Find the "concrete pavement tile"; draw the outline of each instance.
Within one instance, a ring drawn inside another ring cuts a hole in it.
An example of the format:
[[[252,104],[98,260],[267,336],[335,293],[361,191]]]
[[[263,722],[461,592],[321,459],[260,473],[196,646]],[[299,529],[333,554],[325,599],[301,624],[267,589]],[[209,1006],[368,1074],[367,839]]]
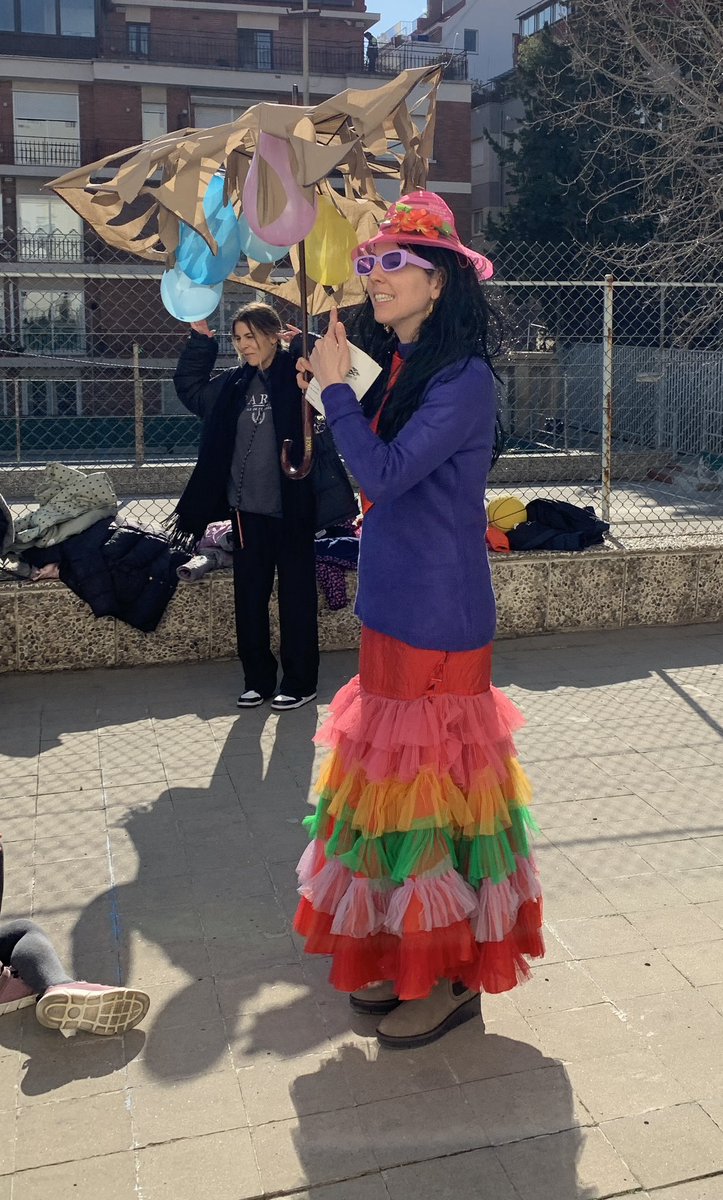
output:
[[[131,1148],[131,1120],[124,1092],[116,1091],[97,1095],[83,1096],[61,1101],[20,1106],[18,1110],[16,1168],[20,1171],[35,1167],[70,1161],[127,1150]]]
[[[723,836],[717,836],[702,837],[698,843],[711,853],[719,861],[723,860]]]
[[[57,816],[58,831],[55,837],[37,838],[35,845],[35,861],[39,865],[65,862],[71,860],[103,859],[107,866],[108,854],[108,846],[105,828],[90,829],[73,832],[70,817],[98,816],[104,818],[105,813],[92,811],[92,813],[68,813]]]
[[[86,789],[81,791],[45,793],[37,797],[37,813],[39,817],[49,816],[57,821],[60,814],[85,812],[105,808],[105,802],[103,789]],[[16,805],[13,801],[13,810]]]
[[[141,937],[123,947],[121,954],[121,968],[124,978],[132,980],[134,984],[146,988],[157,980],[167,980],[175,977],[175,968],[181,967],[187,976],[197,979],[210,976],[212,972],[206,944],[202,938],[174,941],[169,940],[160,946]]]
[[[262,1195],[261,1178],[255,1161],[250,1132],[244,1128],[228,1131],[190,1137],[160,1145],[153,1145],[141,1150],[138,1155],[138,1192],[146,1200],[178,1200],[182,1196],[212,1196],[214,1200],[244,1200]]]
[[[230,1054],[224,1026],[218,1013],[215,1021],[207,1021],[194,1027],[192,1033],[185,1027],[165,1026],[163,1012],[157,1014],[154,1024],[146,1027],[146,1036],[142,1053],[127,1066],[128,1082],[133,1086],[140,1086],[158,1081],[194,1079],[214,1072],[227,1070],[230,1065]],[[155,989],[152,989],[153,1002],[155,1011]]]
[[[136,1195],[136,1180],[135,1157],[131,1150],[17,1172],[15,1176],[13,1194],[15,1200],[48,1200],[48,1196],[71,1197],[76,1200],[127,1200]]]
[[[133,1128],[135,1145],[141,1147],[152,1143],[169,1142],[181,1138],[195,1138],[201,1135],[229,1130],[245,1129],[248,1123],[235,1072],[230,1066],[226,1069],[191,1080],[149,1083],[134,1089],[132,1095]]]
[[[610,1004],[600,1004],[565,1012],[531,1016],[529,1021],[545,1053],[554,1058],[569,1061],[626,1052],[639,1046],[639,1037],[631,1023]]]
[[[723,1200],[723,1174],[707,1179],[697,1179],[660,1190],[656,1190],[654,1194],[650,1194],[649,1200]]]
[[[667,878],[686,898],[695,903],[702,903],[723,900],[723,866],[709,868],[671,872],[667,872]]]
[[[339,1057],[329,1053],[296,1058],[261,1061],[239,1069],[237,1074],[245,1107],[251,1126],[319,1113],[328,1113],[353,1106],[353,1097]]]
[[[222,978],[215,981],[216,994],[221,1011],[227,1022],[233,1027],[240,1013],[263,1012],[269,1010],[282,1010],[298,1001],[310,999],[312,995],[311,988],[299,962],[285,965],[276,971],[269,969],[245,972],[237,977]]]
[[[702,986],[710,984],[723,983],[723,938],[711,942],[665,948],[664,954],[669,960],[694,986]]]
[[[723,1014],[723,984],[716,984],[709,986],[704,986],[697,989],[700,995],[719,1013]]]
[[[364,1048],[346,1043],[338,1053],[354,1100],[359,1105],[388,1099],[454,1087],[457,1081],[439,1043],[409,1051],[384,1049],[375,1039]],[[370,1021],[372,1032],[377,1022]]]
[[[503,1026],[504,1032],[498,1033],[496,1026],[490,1026],[484,1036],[470,1038],[468,1025],[445,1036],[441,1044],[442,1052],[456,1079],[461,1083],[535,1070],[553,1064],[541,1049],[541,1038],[520,1015],[515,1022],[506,1019]]]
[[[384,1171],[383,1176],[387,1191],[379,1196],[385,1200],[417,1200],[428,1197],[439,1200],[519,1200],[519,1194],[514,1189],[494,1151],[486,1148],[460,1154],[451,1159],[435,1159]],[[315,1192],[308,1200],[318,1200]],[[339,1200],[347,1200],[340,1194]]]
[[[188,1027],[196,1027],[215,1022],[221,1013],[214,983],[212,978],[189,979],[185,986],[178,984],[177,980],[154,981],[151,1013],[152,1023],[146,1022],[147,1037],[150,1037],[156,1027],[163,1031]]]
[[[567,1068],[570,1084],[594,1119],[599,1122],[679,1104],[692,1099],[689,1089],[671,1073],[649,1048],[633,1049],[623,1054],[579,1060],[570,1063]]]
[[[643,755],[653,767],[667,771],[675,777],[686,779],[690,768],[710,766],[708,761],[700,751],[688,746],[681,745],[670,747],[662,747],[653,753]]]
[[[658,1187],[714,1171],[723,1171],[723,1132],[698,1104],[680,1104],[643,1115],[618,1118],[601,1124],[602,1131],[645,1187]]]
[[[664,872],[674,872],[706,867],[715,867],[718,861],[715,855],[708,850],[704,841],[689,839],[661,842],[650,844],[636,843],[636,848],[639,855],[652,866],[655,871]]]
[[[541,966],[532,966],[532,980],[511,992],[511,998],[517,1009],[525,1016],[539,1013],[561,1011],[599,1003],[605,999],[600,988],[579,964],[574,962],[549,963],[545,961]]]
[[[74,909],[84,906],[96,894],[107,889],[110,883],[110,868],[107,856],[83,859],[78,858],[38,865],[35,872],[35,893],[39,898],[41,903],[51,896],[55,907],[70,903]],[[9,886],[7,894],[11,894]]]
[[[490,1145],[490,1139],[474,1109],[467,1103],[460,1088],[454,1087],[406,1096],[402,1103],[396,1098],[361,1106],[356,1110],[362,1127],[381,1167],[387,1168],[425,1159],[440,1157]]]
[[[125,1067],[140,1051],[143,1044],[143,1033],[131,1031],[125,1040],[83,1036],[65,1039],[54,1031],[47,1030],[34,1020],[32,1010],[28,1010],[22,1033],[22,1066],[20,1080],[18,1102],[25,1107],[107,1093],[122,1092],[127,1083]]]
[[[620,876],[648,875],[652,878],[650,866],[635,850],[625,845],[613,845],[604,849],[596,850],[585,847],[581,849],[575,845],[563,847],[567,855],[587,878],[597,882]]]
[[[13,1104],[12,1108],[0,1109],[0,1176],[11,1174],[14,1170],[16,1165],[16,1142],[17,1120],[16,1111],[14,1105],[14,1096],[13,1092],[3,1091],[3,1104]]]
[[[580,1125],[588,1125],[592,1123],[589,1113],[573,1093],[566,1070],[560,1064],[535,1071],[520,1073],[499,1078],[482,1080],[463,1085],[462,1093],[479,1118],[483,1129],[493,1146],[559,1132]]]
[[[687,978],[672,966],[664,954],[649,948],[644,951],[585,960],[585,968],[608,999],[621,1000],[635,996],[654,994],[690,988]]]
[[[701,1106],[706,1112],[715,1122],[719,1128],[723,1129],[723,1099],[713,1100],[709,1100],[701,1101]]]
[[[551,918],[550,923],[556,931],[559,922],[567,918],[594,918],[612,913],[612,905],[596,885],[588,881],[568,863],[569,871],[549,870],[543,860],[542,869],[543,887],[545,895],[546,914]]]
[[[367,1135],[363,1132],[357,1109],[343,1109],[333,1113],[315,1114],[254,1127],[251,1134],[265,1192],[280,1192],[344,1180],[350,1177],[376,1171],[377,1164]]]
[[[571,953],[562,944],[545,921],[543,933],[545,944],[545,963],[549,965],[571,960]]]
[[[241,1068],[257,1063],[264,1063],[272,1059],[299,1058],[321,1049],[329,1051],[330,1047],[327,1030],[318,1005],[311,998],[302,998],[290,1005],[251,1012],[239,1013],[233,1026],[229,1021],[228,1032],[233,1060],[236,1067]]]
[[[597,885],[616,911],[624,915],[644,933],[642,926],[636,924],[631,915],[651,910],[680,906],[685,898],[668,880],[654,874],[650,874],[602,880],[597,880]],[[649,915],[660,915],[656,912]]]
[[[587,1200],[633,1191],[638,1181],[598,1128],[577,1128],[556,1134],[498,1147],[496,1153],[521,1200],[580,1200],[581,1195]]]
[[[644,937],[621,915],[613,914],[591,917],[582,917],[570,919],[552,919],[551,924],[557,937],[568,949],[575,959],[586,959],[608,956],[627,952],[632,953],[650,948]]]
[[[61,773],[50,768],[46,771],[41,768],[38,778],[38,795],[62,792],[83,791],[87,790],[95,791],[101,788],[103,783],[100,770],[88,770],[81,772],[68,771]]]

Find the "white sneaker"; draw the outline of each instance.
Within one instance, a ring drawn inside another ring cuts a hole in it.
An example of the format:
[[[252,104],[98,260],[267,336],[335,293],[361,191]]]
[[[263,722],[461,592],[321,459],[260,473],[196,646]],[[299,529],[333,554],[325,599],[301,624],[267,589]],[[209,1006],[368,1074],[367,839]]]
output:
[[[264,698],[256,691],[252,689],[246,691],[238,697],[237,704],[238,708],[253,708],[259,706],[264,703]]]
[[[281,693],[276,695],[271,702],[271,709],[278,711],[284,711],[293,709],[297,709],[312,701],[316,698],[317,693],[315,693],[305,696],[292,696]]]

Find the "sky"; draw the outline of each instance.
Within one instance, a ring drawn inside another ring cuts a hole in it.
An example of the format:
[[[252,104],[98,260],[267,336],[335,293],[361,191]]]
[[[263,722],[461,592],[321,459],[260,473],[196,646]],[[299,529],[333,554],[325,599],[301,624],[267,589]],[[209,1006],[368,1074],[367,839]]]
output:
[[[377,2],[373,0],[366,0],[367,11],[377,11],[382,14],[379,23],[374,27],[373,32],[376,37],[385,32],[399,21],[405,22],[410,21],[423,14],[426,10],[426,0],[381,0]]]

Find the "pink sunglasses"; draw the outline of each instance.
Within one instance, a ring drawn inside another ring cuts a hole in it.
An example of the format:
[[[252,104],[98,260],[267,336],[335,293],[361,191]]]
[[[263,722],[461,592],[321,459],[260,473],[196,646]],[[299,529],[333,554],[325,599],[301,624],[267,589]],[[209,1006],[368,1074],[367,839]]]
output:
[[[354,268],[357,275],[362,276],[369,276],[378,262],[381,266],[382,270],[387,273],[396,271],[407,265],[413,265],[431,271],[436,270],[435,266],[428,261],[404,249],[399,249],[385,252],[378,256],[371,254],[360,255],[354,262]]]

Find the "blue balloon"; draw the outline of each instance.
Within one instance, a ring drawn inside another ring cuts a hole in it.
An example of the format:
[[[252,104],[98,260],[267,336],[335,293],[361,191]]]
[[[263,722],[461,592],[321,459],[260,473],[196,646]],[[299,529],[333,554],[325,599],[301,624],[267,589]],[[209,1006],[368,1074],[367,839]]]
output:
[[[161,279],[161,298],[165,308],[174,318],[184,322],[192,322],[204,320],[213,313],[220,303],[223,291],[223,282],[211,286],[199,284],[188,278],[177,266],[171,270],[165,271]]]
[[[210,285],[222,283],[235,268],[241,255],[241,232],[232,204],[223,205],[223,192],[224,182],[222,176],[214,175],[208,184],[203,203],[204,213],[209,230],[216,241],[218,249],[215,255],[198,232],[181,222],[179,244],[176,255],[176,264],[187,277],[196,283]]]
[[[250,227],[246,218],[243,214],[238,221],[241,238],[241,250],[244,255],[259,263],[270,264],[278,261],[289,253],[291,247],[280,247],[269,244],[256,235]]]

